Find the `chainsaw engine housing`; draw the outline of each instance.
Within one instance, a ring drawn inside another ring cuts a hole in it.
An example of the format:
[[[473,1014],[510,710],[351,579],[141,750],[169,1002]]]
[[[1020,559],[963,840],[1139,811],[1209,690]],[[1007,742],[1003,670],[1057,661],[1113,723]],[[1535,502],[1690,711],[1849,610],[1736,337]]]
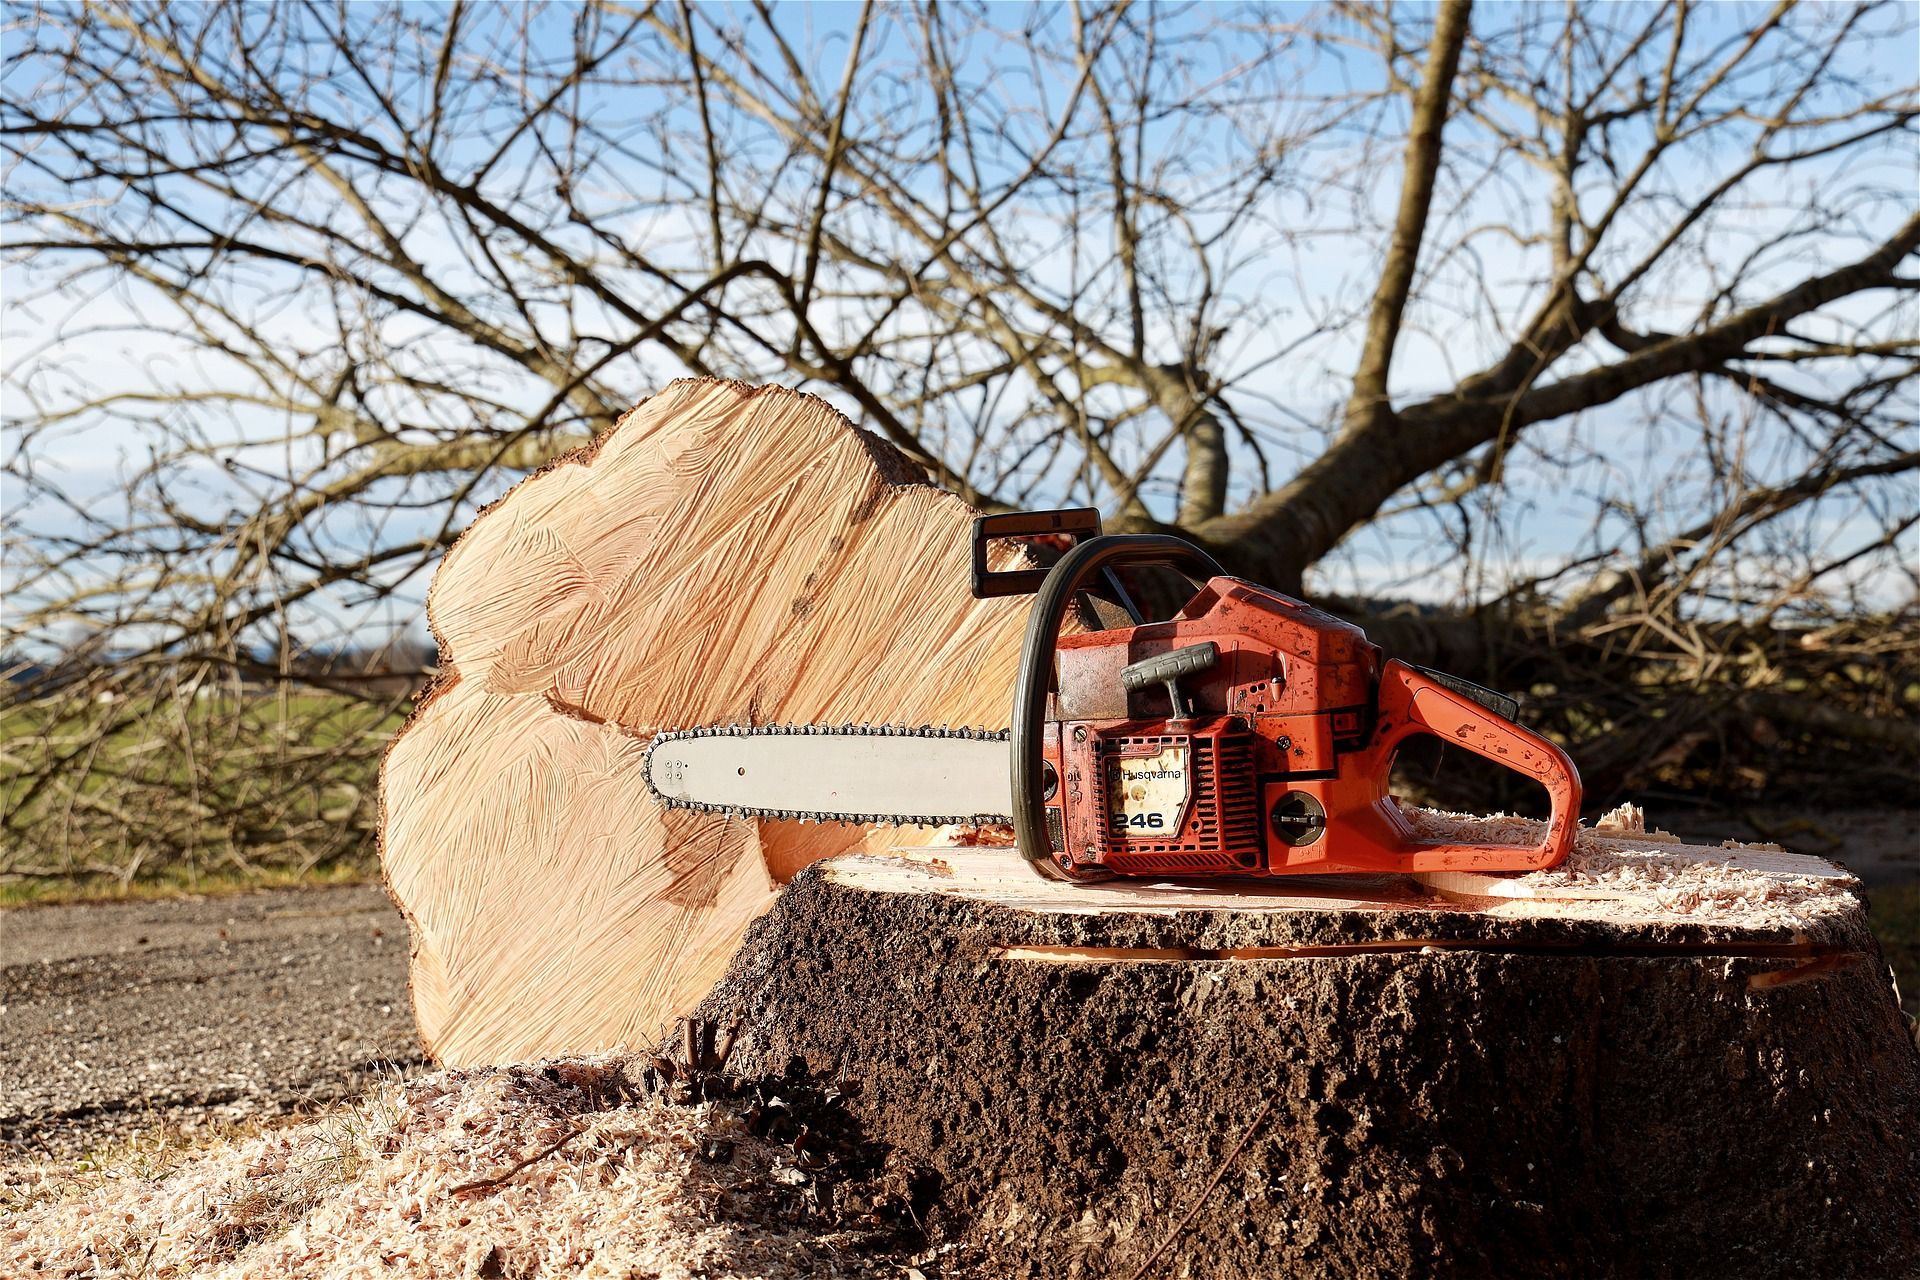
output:
[[[1076,865],[1132,875],[1263,874],[1319,841],[1310,806],[1302,805],[1309,824],[1284,832],[1300,844],[1288,845],[1273,828],[1271,814],[1290,794],[1338,776],[1340,756],[1362,750],[1372,727],[1371,695],[1380,657],[1358,628],[1286,596],[1240,580],[1215,577],[1173,620],[1058,639],[1058,689],[1050,701],[1044,753],[1057,781],[1047,802],[1055,852]],[[1126,680],[1124,673],[1162,655],[1209,650],[1213,658],[1168,686]]]

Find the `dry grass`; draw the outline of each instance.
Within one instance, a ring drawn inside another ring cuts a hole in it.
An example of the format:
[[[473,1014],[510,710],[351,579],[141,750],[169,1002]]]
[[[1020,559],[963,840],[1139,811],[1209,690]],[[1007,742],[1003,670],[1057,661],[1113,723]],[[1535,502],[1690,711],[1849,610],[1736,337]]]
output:
[[[401,721],[407,697],[398,692],[360,698],[283,683],[275,687],[221,686],[208,669],[156,671],[151,661],[94,667],[78,680],[42,679],[7,686],[0,728],[0,902],[127,896],[151,886],[162,892],[348,878],[368,870],[376,812],[375,772],[380,751]]]
[[[301,889],[366,884],[372,876],[368,868],[352,863],[335,863],[323,868],[260,867],[243,870],[222,869],[189,877],[183,867],[161,867],[149,878],[126,880],[108,877],[46,878],[10,880],[0,875],[0,908],[96,903],[166,900],[183,897],[206,898],[243,895],[270,889]]]

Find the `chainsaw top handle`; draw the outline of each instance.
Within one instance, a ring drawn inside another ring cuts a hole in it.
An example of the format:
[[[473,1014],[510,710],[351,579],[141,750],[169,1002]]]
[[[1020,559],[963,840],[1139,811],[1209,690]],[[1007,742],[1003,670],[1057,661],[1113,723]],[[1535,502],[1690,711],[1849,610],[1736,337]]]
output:
[[[1226,573],[1210,555],[1190,542],[1168,535],[1101,535],[1080,541],[1047,572],[1036,593],[1024,637],[1013,702],[1010,739],[1012,815],[1018,850],[1048,877],[1063,878],[1053,859],[1045,812],[1042,746],[1047,700],[1061,624],[1076,592],[1093,573],[1122,565],[1165,565],[1203,582]]]

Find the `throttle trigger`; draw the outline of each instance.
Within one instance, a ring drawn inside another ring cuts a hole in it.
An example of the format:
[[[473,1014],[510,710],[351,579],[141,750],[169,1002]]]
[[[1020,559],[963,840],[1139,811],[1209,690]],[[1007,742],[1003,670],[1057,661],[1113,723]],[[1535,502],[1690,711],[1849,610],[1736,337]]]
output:
[[[1506,721],[1517,723],[1520,706],[1518,698],[1494,691],[1460,677],[1415,664],[1409,664],[1416,671],[1453,692],[1478,704]]]

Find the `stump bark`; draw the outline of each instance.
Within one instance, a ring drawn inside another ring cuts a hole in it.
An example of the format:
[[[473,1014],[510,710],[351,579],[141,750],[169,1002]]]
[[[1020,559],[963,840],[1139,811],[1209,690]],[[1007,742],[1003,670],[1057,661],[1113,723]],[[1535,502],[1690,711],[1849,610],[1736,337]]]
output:
[[[1008,850],[922,850],[912,860],[849,856],[806,869],[753,928],[701,1015],[741,1025],[732,1066],[749,1075],[792,1069],[852,1082],[855,1110],[872,1134],[932,1166],[944,1181],[942,1235],[985,1274],[1017,1276],[1897,1276],[1913,1274],[1920,1241],[1920,1060],[1848,877],[1828,863],[1743,850],[1697,850],[1647,836],[1584,834],[1568,867],[1496,897],[1491,884],[1432,886],[1405,879],[1228,886],[1060,885],[1033,877]]]

